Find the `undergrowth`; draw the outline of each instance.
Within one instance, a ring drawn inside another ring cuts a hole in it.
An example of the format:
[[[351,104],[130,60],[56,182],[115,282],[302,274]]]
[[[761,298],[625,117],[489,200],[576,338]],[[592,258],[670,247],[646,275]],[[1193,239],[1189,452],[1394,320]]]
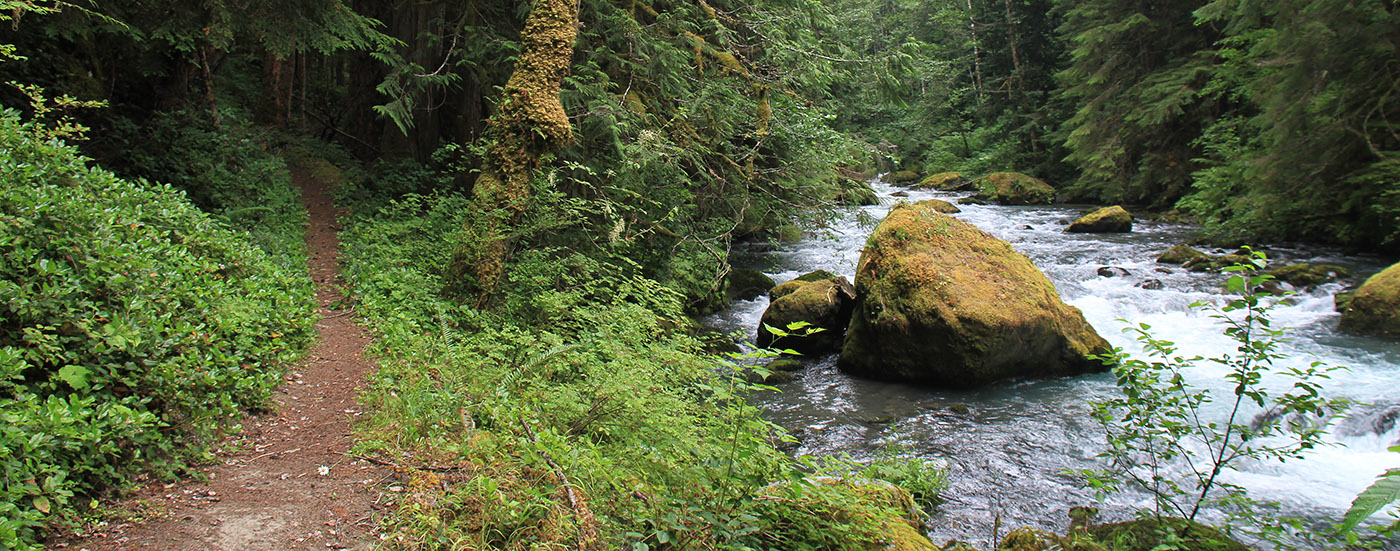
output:
[[[119,179],[55,140],[40,139],[35,125],[21,122],[12,110],[0,114],[0,346],[0,549],[31,549],[49,525],[79,516],[90,506],[86,498],[142,474],[167,475],[200,458],[206,444],[235,423],[240,410],[265,407],[280,376],[279,366],[300,351],[312,336],[311,284],[308,276],[256,247],[246,232],[236,231],[193,206],[182,192],[169,186]]]
[[[461,229],[468,199],[453,194],[407,195],[373,216],[355,217],[343,235],[357,311],[379,335],[373,349],[382,367],[367,398],[378,412],[363,428],[366,439],[359,451],[397,464],[406,487],[380,535],[390,549],[874,549],[918,531],[910,495],[852,473],[853,466],[809,461],[805,468],[773,448],[784,433],[764,420],[744,397],[759,388],[735,376],[735,364],[699,353],[699,344],[687,334],[681,295],[643,276],[641,267],[587,239],[588,205],[559,196],[537,181],[533,214],[522,223],[509,279],[495,308],[483,311],[461,305],[443,292],[442,274]],[[817,469],[840,473],[835,481],[811,477]]]

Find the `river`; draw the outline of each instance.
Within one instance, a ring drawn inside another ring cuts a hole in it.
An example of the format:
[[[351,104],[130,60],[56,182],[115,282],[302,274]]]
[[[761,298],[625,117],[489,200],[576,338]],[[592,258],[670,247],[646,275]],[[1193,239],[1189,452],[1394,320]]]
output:
[[[895,441],[908,459],[946,463],[950,485],[929,524],[933,542],[961,539],[987,548],[994,536],[1023,525],[1064,532],[1071,505],[1096,505],[1094,494],[1066,470],[1099,467],[1104,438],[1088,404],[1117,392],[1109,374],[1056,379],[1007,381],[976,390],[944,390],[858,379],[837,370],[834,356],[807,359],[810,365],[780,391],[756,396],[770,419],[799,438],[794,454],[827,455],[845,453],[860,461]],[[1316,520],[1339,519],[1353,497],[1389,467],[1400,467],[1400,455],[1386,449],[1400,443],[1400,367],[1400,343],[1337,334],[1332,294],[1384,268],[1383,259],[1348,255],[1323,249],[1269,247],[1270,263],[1326,262],[1351,268],[1354,277],[1288,298],[1271,312],[1276,326],[1291,327],[1283,352],[1298,366],[1317,361],[1350,367],[1324,384],[1328,391],[1362,403],[1333,430],[1327,446],[1298,461],[1246,465],[1227,480],[1246,487],[1254,498],[1281,502],[1283,513]],[[1188,307],[1193,301],[1217,299],[1224,275],[1191,272],[1154,262],[1159,253],[1190,238],[1191,227],[1139,220],[1130,234],[1067,234],[1064,229],[1083,209],[1064,206],[1023,207],[964,205],[958,217],[1006,241],[1028,257],[1054,282],[1064,300],[1082,310],[1096,330],[1114,345],[1134,353],[1140,349],[1123,320],[1150,323],[1155,337],[1176,342],[1184,355],[1219,356],[1235,347],[1211,318]],[[812,232],[802,241],[773,250],[758,247],[736,254],[736,264],[762,270],[780,283],[819,268],[852,278],[867,234],[895,202],[937,198],[954,201],[960,194],[907,190],[873,182],[882,204],[850,209],[827,229]],[[739,301],[705,321],[718,329],[753,333],[768,301]],[[1122,494],[1101,505],[1100,521],[1123,520],[1151,502],[1145,495]],[[1223,367],[1203,362],[1187,374],[1193,382],[1228,397]],[[1129,275],[1103,278],[1100,267],[1121,267]],[[1160,280],[1161,289],[1142,288],[1146,280]],[[890,197],[896,191],[907,191],[908,198]]]

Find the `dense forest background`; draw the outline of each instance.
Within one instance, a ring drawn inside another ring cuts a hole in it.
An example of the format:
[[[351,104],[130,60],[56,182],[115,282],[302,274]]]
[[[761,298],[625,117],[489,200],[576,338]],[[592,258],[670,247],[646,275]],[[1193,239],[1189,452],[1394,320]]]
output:
[[[461,485],[421,512],[429,529],[408,513],[385,522],[385,531],[448,541],[469,534],[502,549],[548,536],[675,547],[677,541],[708,548],[834,548],[884,540],[903,507],[871,503],[857,491],[796,484],[822,465],[800,464],[774,448],[775,430],[746,401],[742,376],[716,381],[715,342],[685,316],[721,308],[734,275],[729,253],[736,242],[795,240],[842,205],[872,200],[865,181],[879,173],[1020,172],[1047,180],[1063,201],[1133,205],[1139,212],[1200,222],[1204,239],[1222,243],[1307,241],[1387,253],[1400,249],[1400,18],[1394,0],[589,0],[376,2],[367,0],[0,1],[0,136],[0,450],[1,543],[20,548],[41,540],[55,510],[69,515],[106,489],[185,470],[246,411],[266,408],[283,369],[313,337],[315,313],[302,233],[306,222],[289,166],[336,185],[346,244],[344,273],[356,314],[377,333],[381,370],[363,399],[377,412],[364,431],[371,453],[477,462],[473,480],[510,500],[485,502]],[[593,494],[595,511],[569,515],[533,456],[545,449]],[[911,495],[931,502],[941,481],[923,467],[902,461],[870,476],[920,487]],[[837,530],[824,511],[877,510]],[[438,488],[430,468],[417,481]],[[781,489],[783,500],[754,498]]]
[[[574,136],[569,146],[542,160],[554,191],[586,201],[605,245],[686,291],[699,310],[717,301],[729,245],[736,238],[773,235],[792,222],[814,224],[822,207],[845,198],[851,176],[898,169],[979,174],[1012,169],[1048,180],[1068,200],[1139,205],[1194,217],[1215,238],[1234,240],[1311,240],[1368,249],[1393,248],[1400,231],[1396,126],[1397,24],[1394,2],[1380,0],[1137,2],[1118,0],[1037,0],[654,2],[582,1],[573,60],[560,93]],[[445,188],[469,192],[485,159],[487,124],[518,56],[529,2],[392,2],[121,2],[57,4],[10,22],[7,38],[27,60],[0,64],[4,79],[108,105],[77,115],[92,131],[84,152],[120,173],[179,185],[191,181],[190,154],[216,155],[223,136],[269,127],[315,134],[370,162],[386,195]],[[207,206],[219,186],[188,184],[185,190]],[[7,88],[3,104],[29,111],[26,94]]]

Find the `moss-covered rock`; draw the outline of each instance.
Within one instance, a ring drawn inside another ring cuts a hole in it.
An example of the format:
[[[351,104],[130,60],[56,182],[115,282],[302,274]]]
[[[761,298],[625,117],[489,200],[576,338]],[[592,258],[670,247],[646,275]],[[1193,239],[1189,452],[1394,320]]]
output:
[[[976,198],[1002,205],[1018,205],[1047,204],[1053,201],[1055,193],[1053,188],[1043,181],[1021,173],[1005,172],[987,175],[976,181],[977,192]]]
[[[774,287],[769,292],[769,296],[770,300],[774,301],[795,291],[806,283],[832,279],[838,277],[834,274],[825,270],[816,270]]]
[[[1156,262],[1161,263],[1179,265],[1184,265],[1195,260],[1209,256],[1202,252],[1185,245],[1176,245],[1167,250],[1156,259]]]
[[[914,186],[921,189],[931,189],[941,191],[971,191],[976,188],[973,181],[956,172],[945,172],[932,175],[924,179]]]
[[[726,296],[729,301],[740,300],[751,300],[768,293],[775,286],[775,282],[768,276],[756,270],[737,268],[730,271],[726,279]]]
[[[1367,279],[1353,295],[1349,303],[1341,312],[1342,316],[1339,328],[1344,331],[1354,333],[1380,335],[1394,338],[1400,335],[1400,264],[1396,264]]]
[[[756,344],[761,348],[790,349],[805,355],[819,355],[834,351],[839,347],[855,304],[854,288],[844,276],[810,282],[804,282],[793,290],[774,299],[762,316]],[[789,325],[799,322],[808,322],[820,331],[807,333],[807,329],[798,330],[793,334],[776,338],[768,327],[786,331]]]
[[[1069,225],[1066,231],[1073,233],[1124,233],[1132,231],[1133,217],[1122,206],[1114,206],[1101,208],[1081,217]]]
[[[804,368],[804,364],[799,360],[788,358],[779,358],[766,363],[765,368],[771,371],[783,371],[790,372],[799,371]]]
[[[928,204],[929,207],[940,213],[947,214],[953,214],[962,212],[960,208],[953,204],[946,201],[935,199],[929,199],[921,202]]]
[[[866,241],[856,278],[857,305],[839,361],[841,369],[858,375],[952,387],[972,387],[1007,377],[1067,375],[1107,370],[1107,366],[1091,356],[1109,351],[1109,344],[1087,323],[1079,310],[1063,303],[1051,282],[1024,256],[1014,251],[1010,245],[962,221],[937,212],[931,205],[921,203],[896,206]]]
[[[1089,526],[1086,531],[1095,540],[1112,546],[1113,551],[1150,551],[1168,541],[1167,534],[1172,533],[1180,551],[1249,551],[1250,548],[1230,538],[1218,530],[1202,524],[1182,519],[1165,519],[1160,522],[1155,519],[1143,519],[1127,522]]]
[[[882,178],[885,182],[897,185],[910,185],[920,181],[921,176],[918,172],[907,170],[902,170],[885,174]]]
[[[1339,278],[1351,276],[1350,270],[1343,267],[1331,264],[1322,264],[1301,263],[1283,266],[1269,271],[1277,280],[1301,288],[1309,288],[1335,281]]]

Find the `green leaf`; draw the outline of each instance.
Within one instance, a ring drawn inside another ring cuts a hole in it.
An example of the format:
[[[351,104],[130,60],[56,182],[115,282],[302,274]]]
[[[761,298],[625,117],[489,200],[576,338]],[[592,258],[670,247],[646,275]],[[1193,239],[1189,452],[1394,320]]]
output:
[[[92,372],[84,366],[76,365],[69,365],[59,369],[58,376],[71,387],[77,390],[84,390],[88,388],[89,384],[87,378]]]
[[[32,501],[34,508],[41,512],[46,514],[50,512],[51,508],[48,498],[44,496],[35,496]]]
[[[1382,508],[1400,499],[1400,469],[1391,469],[1382,475],[1369,487],[1358,495],[1344,516],[1343,522],[1339,528],[1339,532],[1349,532],[1365,519]]]

